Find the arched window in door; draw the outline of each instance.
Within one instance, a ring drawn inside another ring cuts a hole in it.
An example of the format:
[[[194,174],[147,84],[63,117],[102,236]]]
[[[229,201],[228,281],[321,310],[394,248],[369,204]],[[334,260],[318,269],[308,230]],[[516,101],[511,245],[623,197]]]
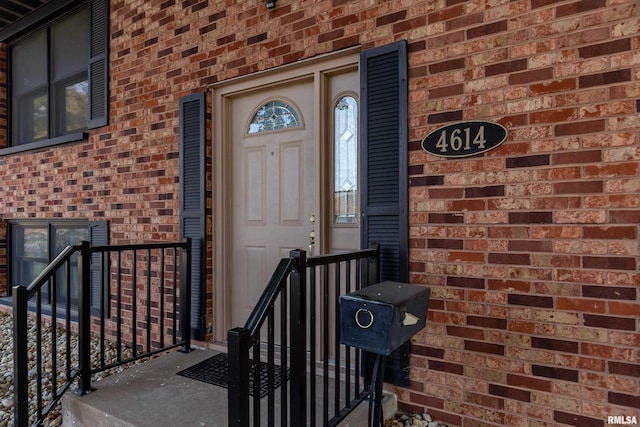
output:
[[[248,127],[247,134],[253,134],[275,130],[302,126],[302,122],[299,114],[296,108],[288,103],[279,100],[270,101],[262,105],[255,113]]]
[[[334,220],[335,224],[348,224],[357,223],[358,201],[358,108],[356,100],[353,96],[347,95],[339,98],[334,108]]]

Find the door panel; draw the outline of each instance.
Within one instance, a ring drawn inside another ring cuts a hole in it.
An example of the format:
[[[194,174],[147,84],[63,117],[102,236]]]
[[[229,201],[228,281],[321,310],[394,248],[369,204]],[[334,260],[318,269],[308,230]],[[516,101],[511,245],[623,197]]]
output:
[[[296,248],[307,248],[308,236],[313,226],[307,219],[310,213],[316,211],[315,204],[319,191],[315,168],[317,152],[313,135],[313,82],[308,80],[288,85],[249,93],[233,98],[231,102],[232,127],[231,232],[232,269],[231,273],[232,319],[234,325],[243,325],[282,256]],[[296,109],[302,121],[301,126],[248,134],[249,122],[259,107],[270,100],[283,100]]]

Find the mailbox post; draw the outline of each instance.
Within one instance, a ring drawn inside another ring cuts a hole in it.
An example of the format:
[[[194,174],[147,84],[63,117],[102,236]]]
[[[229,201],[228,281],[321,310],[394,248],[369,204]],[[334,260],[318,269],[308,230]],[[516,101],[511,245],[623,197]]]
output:
[[[371,426],[371,409],[374,413],[373,426],[383,425],[381,400],[384,368],[384,358],[422,329],[425,325],[430,295],[430,288],[398,282],[386,281],[351,293],[340,296],[340,343],[376,354],[369,391],[370,395],[369,425]]]

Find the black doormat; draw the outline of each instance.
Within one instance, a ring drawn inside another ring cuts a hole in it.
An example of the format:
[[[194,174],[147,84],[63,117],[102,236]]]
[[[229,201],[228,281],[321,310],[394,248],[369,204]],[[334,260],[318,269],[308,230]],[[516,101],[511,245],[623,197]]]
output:
[[[228,388],[228,358],[226,353],[219,353],[177,373],[179,375],[196,380],[222,387]],[[260,384],[259,393],[261,398],[267,395],[268,391],[267,374],[268,364],[264,362],[260,362]],[[282,370],[280,366],[274,364],[274,388],[278,388],[282,382]],[[249,392],[252,396],[254,389],[253,380],[253,374],[255,365],[251,364],[249,379]],[[289,377],[289,372],[287,369],[287,380]]]

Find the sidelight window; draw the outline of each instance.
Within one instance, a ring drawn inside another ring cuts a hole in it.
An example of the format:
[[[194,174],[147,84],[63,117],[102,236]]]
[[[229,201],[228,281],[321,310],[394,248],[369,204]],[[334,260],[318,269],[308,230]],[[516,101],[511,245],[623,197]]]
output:
[[[334,223],[348,224],[357,222],[358,187],[358,106],[356,100],[353,96],[343,96],[337,102],[334,109]]]

